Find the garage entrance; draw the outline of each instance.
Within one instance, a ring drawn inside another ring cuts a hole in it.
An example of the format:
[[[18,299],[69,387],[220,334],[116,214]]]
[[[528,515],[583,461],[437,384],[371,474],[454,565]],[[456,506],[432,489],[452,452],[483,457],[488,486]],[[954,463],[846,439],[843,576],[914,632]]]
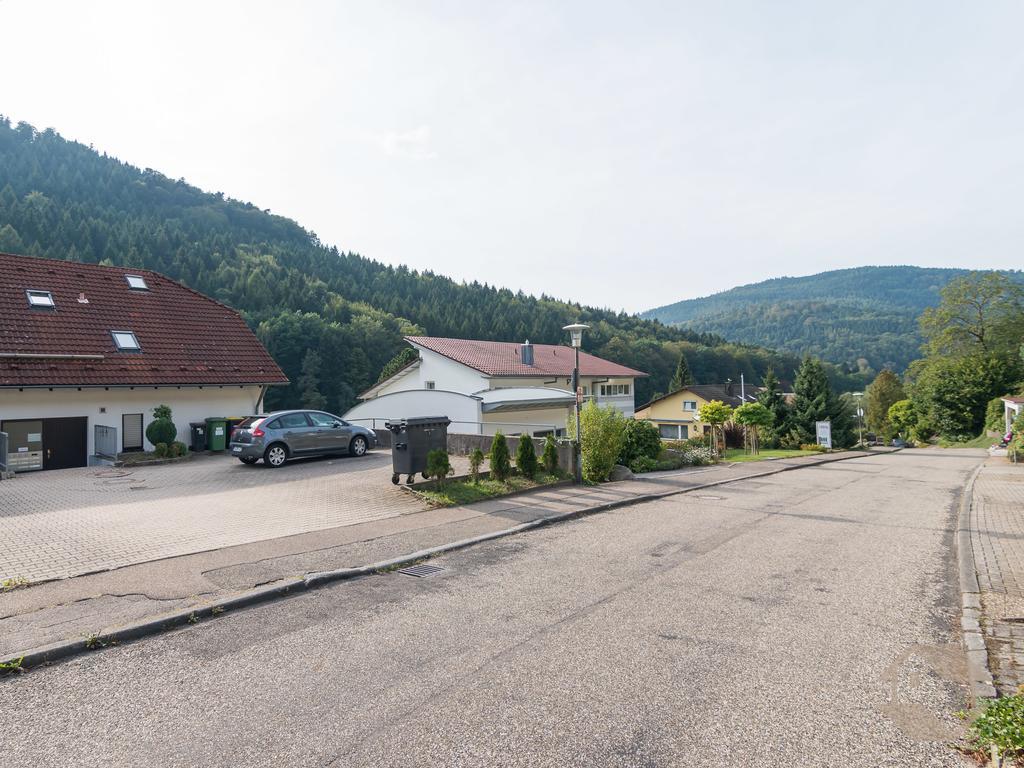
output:
[[[8,455],[10,469],[16,472],[46,469],[61,469],[87,466],[87,417],[66,417],[62,418],[7,420],[0,423],[0,430],[9,434]]]

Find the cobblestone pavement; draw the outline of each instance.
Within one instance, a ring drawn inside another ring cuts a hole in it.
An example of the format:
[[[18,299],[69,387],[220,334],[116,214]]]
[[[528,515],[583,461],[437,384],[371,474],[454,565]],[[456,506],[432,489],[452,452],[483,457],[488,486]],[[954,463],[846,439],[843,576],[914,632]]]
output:
[[[988,460],[975,482],[971,511],[972,544],[984,609],[983,628],[986,634],[990,663],[996,687],[1002,695],[1015,693],[1024,682],[1024,466],[1009,464],[1005,458],[995,457]]]
[[[293,462],[279,469],[247,466],[227,456],[201,456],[187,462],[136,468],[95,467],[24,474],[0,483],[0,523],[5,531],[0,539],[0,579],[19,578],[35,581],[68,577],[170,557],[390,517],[426,509],[422,502],[392,485],[390,452],[378,451],[359,458],[317,459]]]

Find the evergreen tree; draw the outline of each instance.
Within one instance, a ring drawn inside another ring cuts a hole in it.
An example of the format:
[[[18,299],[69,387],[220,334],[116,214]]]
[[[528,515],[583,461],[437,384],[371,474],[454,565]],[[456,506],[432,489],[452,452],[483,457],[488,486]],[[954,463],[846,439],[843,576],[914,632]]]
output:
[[[534,444],[532,438],[526,434],[520,434],[517,448],[516,459],[516,465],[520,475],[528,478],[532,478],[536,475],[538,468],[538,461]]]
[[[674,392],[694,383],[693,379],[685,354],[681,352],[677,364],[674,374],[669,385],[669,391]]]
[[[490,476],[493,480],[504,481],[511,473],[511,467],[510,454],[506,437],[498,430],[494,436],[489,454]]]
[[[298,382],[301,393],[301,401],[304,408],[316,410],[323,410],[326,405],[326,398],[319,392],[319,380],[322,361],[320,354],[315,349],[307,349],[302,362],[302,372]]]
[[[790,409],[781,390],[773,369],[769,367],[765,374],[762,384],[763,388],[757,395],[757,401],[766,407],[772,414],[772,425],[761,430],[761,442],[767,447],[776,447],[780,438],[788,433],[790,428],[789,423]]]
[[[790,431],[786,441],[796,444],[816,444],[816,421],[831,421],[832,442],[835,447],[845,447],[853,443],[853,419],[845,403],[833,392],[821,361],[808,356],[800,366],[794,384],[794,401],[790,419]]]

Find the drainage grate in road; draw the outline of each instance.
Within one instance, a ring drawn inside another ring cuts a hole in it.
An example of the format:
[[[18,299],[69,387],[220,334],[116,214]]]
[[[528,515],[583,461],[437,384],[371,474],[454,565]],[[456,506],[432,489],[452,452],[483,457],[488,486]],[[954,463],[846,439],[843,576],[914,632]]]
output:
[[[434,575],[444,570],[444,568],[438,566],[426,564],[419,564],[400,569],[396,572],[403,574],[413,576],[418,578],[422,578]]]

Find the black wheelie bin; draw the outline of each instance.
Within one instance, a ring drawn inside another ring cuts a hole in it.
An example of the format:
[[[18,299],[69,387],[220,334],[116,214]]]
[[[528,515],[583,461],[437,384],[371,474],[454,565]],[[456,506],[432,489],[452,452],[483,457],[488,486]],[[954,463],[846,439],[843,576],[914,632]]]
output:
[[[386,422],[386,427],[392,434],[393,483],[398,485],[401,475],[407,475],[407,483],[411,483],[416,473],[423,473],[427,466],[427,456],[429,452],[439,448],[447,451],[447,427],[451,423],[449,418],[445,416],[437,417],[418,417]]]

